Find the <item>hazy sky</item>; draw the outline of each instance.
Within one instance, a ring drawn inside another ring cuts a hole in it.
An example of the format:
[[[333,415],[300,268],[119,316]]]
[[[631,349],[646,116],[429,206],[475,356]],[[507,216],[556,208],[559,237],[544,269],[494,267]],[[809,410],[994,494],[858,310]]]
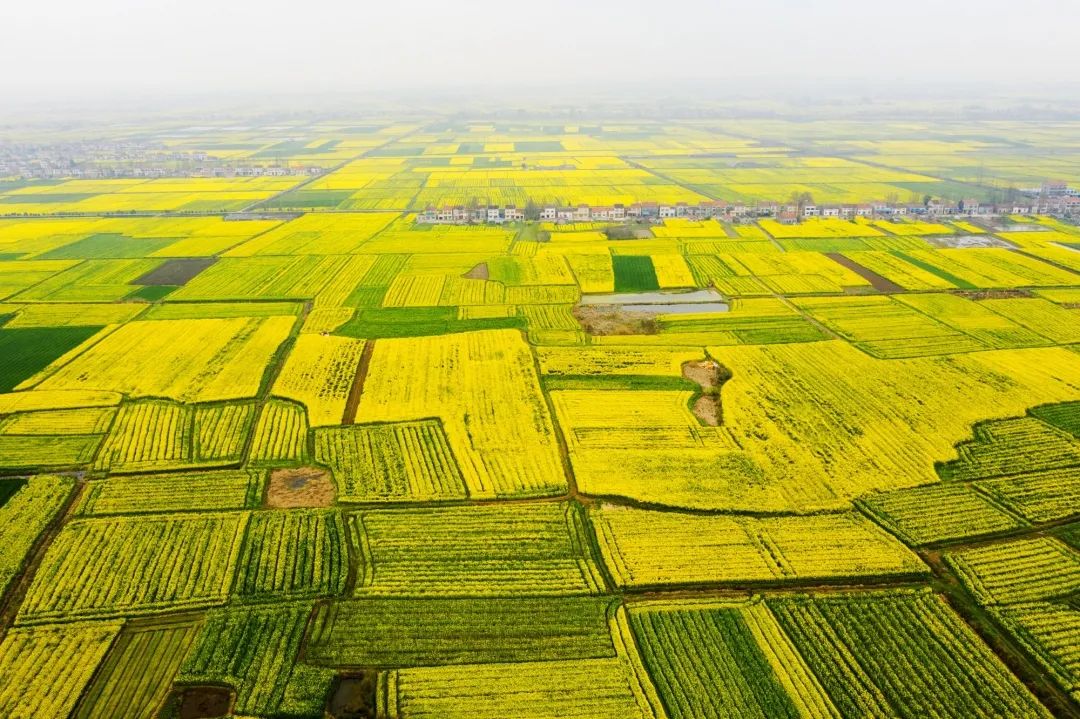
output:
[[[884,84],[929,78],[938,81],[1060,82],[1073,79],[1080,67],[1080,0],[618,0],[564,0],[439,2],[423,0],[0,0],[1,91],[22,99],[107,92],[280,91],[358,91],[433,86],[489,87],[510,84],[594,83],[600,81],[703,80],[715,84],[731,81],[879,79]]]

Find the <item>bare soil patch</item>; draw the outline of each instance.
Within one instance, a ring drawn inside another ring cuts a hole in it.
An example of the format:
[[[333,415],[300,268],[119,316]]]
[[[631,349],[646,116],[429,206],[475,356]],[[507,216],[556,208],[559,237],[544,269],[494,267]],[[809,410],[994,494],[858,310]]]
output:
[[[233,691],[223,687],[203,686],[186,688],[181,692],[178,714],[179,719],[214,719],[230,716],[233,699]]]
[[[682,366],[682,376],[692,381],[699,385],[704,389],[717,387],[722,383],[721,376],[720,365],[714,361],[710,360],[685,362]]]
[[[356,674],[343,677],[339,679],[330,697],[327,707],[327,714],[334,719],[375,719],[377,712],[376,706],[377,674],[373,669]]]
[[[888,279],[864,267],[848,257],[840,253],[832,252],[825,255],[847,268],[855,272],[865,279],[877,290],[884,293],[896,293],[903,292],[904,288]]]
[[[266,502],[266,507],[277,508],[312,508],[332,506],[335,499],[335,488],[329,472],[321,468],[313,467],[297,467],[299,468],[276,469],[271,472]]]
[[[718,395],[702,394],[694,403],[691,409],[692,413],[705,425],[715,427],[720,426],[722,419],[722,409],[720,399]]]
[[[488,280],[490,276],[489,268],[487,263],[480,263],[463,275],[463,277],[469,279]]]
[[[639,312],[628,313],[618,305],[577,305],[571,311],[587,333],[593,335],[630,335],[657,334],[658,328],[655,317],[663,311],[663,305],[658,305],[656,313]]]
[[[607,227],[603,231],[610,240],[621,240],[648,239],[654,237],[652,232],[648,225],[640,224],[628,224]]]
[[[702,388],[702,393],[695,401],[691,408],[692,413],[704,424],[708,426],[720,426],[722,422],[722,409],[721,390],[722,386],[731,376],[730,370],[714,360],[705,360],[685,362],[682,366],[682,376],[696,383]]]
[[[171,286],[183,285],[216,262],[216,258],[209,257],[207,258],[188,258],[168,260],[159,266],[135,280],[133,284],[148,286],[156,286],[160,285]]]

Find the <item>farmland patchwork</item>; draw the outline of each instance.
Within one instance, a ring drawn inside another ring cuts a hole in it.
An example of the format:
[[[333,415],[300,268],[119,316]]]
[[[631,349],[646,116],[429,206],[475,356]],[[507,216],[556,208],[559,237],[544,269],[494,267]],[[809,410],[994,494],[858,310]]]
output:
[[[283,124],[148,125],[143,133],[164,147],[263,170],[234,176],[72,178],[0,182],[0,715],[14,717],[185,717],[449,719],[1078,716],[1080,693],[1080,227],[1050,214],[975,211],[1051,176],[1078,183],[1077,124],[719,121],[556,123],[375,118],[363,122],[283,120]],[[965,200],[964,214],[931,211]]]

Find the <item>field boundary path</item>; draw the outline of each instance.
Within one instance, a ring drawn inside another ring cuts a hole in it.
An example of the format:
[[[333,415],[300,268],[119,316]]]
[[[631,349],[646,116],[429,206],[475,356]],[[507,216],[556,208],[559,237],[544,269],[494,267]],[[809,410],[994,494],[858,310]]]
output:
[[[271,202],[285,195],[300,189],[339,170],[353,162],[366,157],[371,153],[387,147],[393,144],[427,129],[432,123],[421,124],[411,130],[400,135],[397,135],[383,143],[365,149],[355,155],[349,157],[324,171],[316,175],[312,175],[295,185],[243,208],[240,212],[255,212],[260,205]],[[385,210],[364,210],[370,212],[385,212]]]

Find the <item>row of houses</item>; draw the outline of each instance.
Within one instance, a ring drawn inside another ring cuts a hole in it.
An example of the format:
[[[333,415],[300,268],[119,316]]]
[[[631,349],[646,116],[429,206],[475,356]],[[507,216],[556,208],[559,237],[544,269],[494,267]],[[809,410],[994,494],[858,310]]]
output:
[[[886,203],[846,204],[784,204],[768,203],[751,205],[718,201],[706,201],[695,204],[646,202],[605,206],[581,204],[572,207],[550,205],[526,210],[515,205],[471,207],[467,206],[429,207],[417,215],[417,222],[429,224],[505,223],[536,219],[559,224],[599,221],[661,221],[668,218],[740,220],[745,219],[770,218],[792,223],[815,217],[850,219],[857,217],[880,218],[903,216],[948,217],[985,217],[1004,214],[1055,214],[1065,216],[1080,216],[1080,197],[1069,194],[1043,196],[1004,203],[984,203],[974,199],[963,200],[954,204],[934,201],[923,204]]]

